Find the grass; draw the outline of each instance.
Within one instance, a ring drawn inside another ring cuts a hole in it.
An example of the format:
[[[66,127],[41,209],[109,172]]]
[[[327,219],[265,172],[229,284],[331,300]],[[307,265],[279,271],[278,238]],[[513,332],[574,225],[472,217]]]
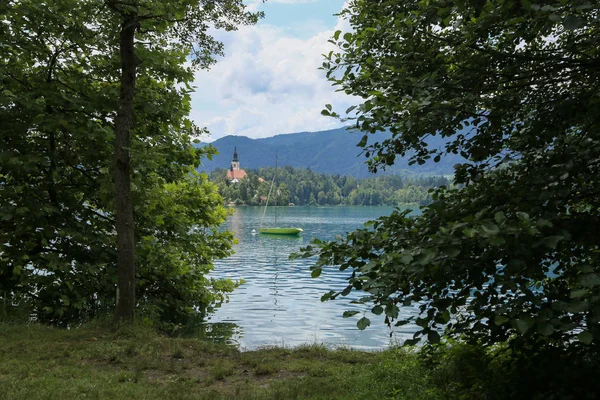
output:
[[[347,349],[330,350],[323,346],[315,345],[293,348],[266,348],[255,351],[242,352],[235,348],[195,339],[168,338],[143,328],[131,328],[116,330],[95,326],[89,326],[71,330],[63,330],[38,325],[0,324],[0,398],[13,399],[121,399],[383,399],[436,399],[441,397],[416,354],[397,349],[378,352],[364,352]]]

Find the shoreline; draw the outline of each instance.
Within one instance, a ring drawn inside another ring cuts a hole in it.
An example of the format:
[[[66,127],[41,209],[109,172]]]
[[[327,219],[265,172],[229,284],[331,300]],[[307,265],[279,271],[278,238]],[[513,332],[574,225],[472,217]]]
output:
[[[329,205],[317,205],[313,204],[299,205],[275,206],[270,207],[306,207],[325,208],[348,207],[390,207],[394,208],[405,207],[418,207],[423,206],[417,203],[404,203],[399,205],[388,205],[384,204],[376,205],[349,205],[345,204]],[[230,203],[224,203],[223,205],[227,207],[258,207],[262,208],[265,206],[263,205],[236,204]]]

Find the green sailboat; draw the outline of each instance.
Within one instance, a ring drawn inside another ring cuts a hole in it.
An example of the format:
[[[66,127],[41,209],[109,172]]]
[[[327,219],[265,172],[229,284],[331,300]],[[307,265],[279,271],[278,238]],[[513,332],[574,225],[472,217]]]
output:
[[[263,221],[267,210],[270,197],[277,177],[278,166],[277,163],[277,154],[276,159],[275,172],[267,198],[260,225],[259,230],[258,230],[260,234],[281,235],[298,235],[304,231],[300,228],[290,227],[263,227]],[[276,201],[275,210],[275,225],[277,225],[277,214],[278,206]]]
[[[304,229],[298,228],[291,228],[275,227],[273,228],[259,228],[259,233],[266,234],[287,235],[296,235],[300,234],[303,230]]]

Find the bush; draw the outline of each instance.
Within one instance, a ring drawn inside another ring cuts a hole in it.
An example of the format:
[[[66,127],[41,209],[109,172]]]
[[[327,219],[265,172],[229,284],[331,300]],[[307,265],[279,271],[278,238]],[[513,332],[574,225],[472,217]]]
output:
[[[542,342],[525,344],[515,340],[506,344],[488,347],[460,342],[448,342],[438,345],[425,347],[421,353],[424,365],[431,370],[431,378],[435,386],[439,388],[447,399],[484,399],[488,400],[513,399],[578,399],[595,399],[600,391],[600,383],[597,378],[600,374],[600,363],[597,351],[592,351],[581,347],[576,350],[554,347]]]

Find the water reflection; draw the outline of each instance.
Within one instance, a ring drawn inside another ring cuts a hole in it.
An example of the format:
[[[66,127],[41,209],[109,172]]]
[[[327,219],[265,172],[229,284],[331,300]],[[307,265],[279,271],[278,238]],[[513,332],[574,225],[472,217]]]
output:
[[[341,272],[334,268],[324,270],[320,278],[311,279],[309,267],[313,260],[307,259],[288,260],[288,256],[310,242],[311,238],[329,239],[360,227],[365,222],[390,213],[393,209],[382,207],[283,207],[279,209],[280,226],[293,226],[305,229],[300,237],[252,234],[252,229],[259,229],[261,209],[252,207],[239,207],[228,221],[228,228],[234,231],[238,241],[235,254],[227,259],[218,261],[215,266],[214,277],[226,277],[236,280],[243,279],[247,282],[231,295],[229,303],[224,304],[211,316],[207,326],[218,324],[232,324],[239,327],[235,340],[244,348],[252,349],[264,345],[296,345],[315,342],[366,349],[380,348],[414,333],[415,326],[404,326],[391,332],[383,323],[383,316],[376,316],[369,312],[370,306],[363,304],[349,304],[350,300],[359,298],[359,293],[353,293],[348,297],[322,303],[319,299],[326,291],[345,288],[349,272]],[[356,329],[356,321],[364,315],[369,316],[373,325],[363,332]],[[350,309],[358,310],[359,314],[352,318],[342,318],[342,312]],[[406,309],[401,316],[412,314],[416,310]]]
[[[243,335],[243,330],[239,325],[229,322],[213,322],[215,323],[202,324],[195,329],[195,334],[187,333],[186,336],[194,336],[214,343],[231,345],[238,347],[241,343],[241,339]]]

